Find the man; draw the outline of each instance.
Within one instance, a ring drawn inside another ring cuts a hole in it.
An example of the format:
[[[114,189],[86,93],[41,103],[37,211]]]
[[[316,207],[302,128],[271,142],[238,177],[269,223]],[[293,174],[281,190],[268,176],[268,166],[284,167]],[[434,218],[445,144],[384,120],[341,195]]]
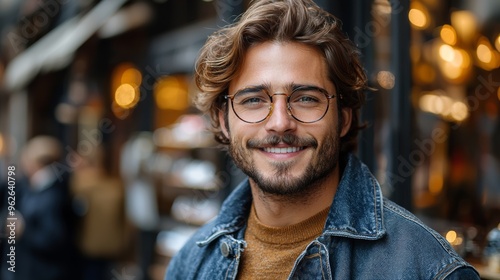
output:
[[[202,93],[198,96],[197,105],[201,110],[210,114],[216,138],[228,147],[233,160],[249,177],[226,199],[217,218],[200,229],[169,264],[166,279],[479,279],[474,269],[456,254],[446,241],[411,214],[383,197],[377,181],[365,166],[353,154],[358,129],[358,114],[367,80],[359,60],[357,50],[340,29],[340,21],[308,0],[254,1],[237,23],[221,30],[211,36],[202,50],[196,66],[196,82]]]
[[[16,183],[16,208],[19,212],[20,216],[17,221],[16,250],[16,271],[13,275],[16,280],[32,279],[45,280],[53,280],[80,279],[81,273],[79,269],[79,257],[74,239],[75,235],[75,217],[72,206],[72,202],[69,192],[67,173],[63,174],[57,174],[57,169],[52,165],[62,159],[63,153],[62,145],[59,140],[51,136],[39,135],[29,140],[22,152],[20,166],[25,178]]]

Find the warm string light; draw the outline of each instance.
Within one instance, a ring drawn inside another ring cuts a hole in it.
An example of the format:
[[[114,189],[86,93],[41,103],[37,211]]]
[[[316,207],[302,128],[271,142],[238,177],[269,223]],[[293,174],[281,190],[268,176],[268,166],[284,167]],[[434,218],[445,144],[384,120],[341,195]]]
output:
[[[462,244],[463,243],[463,239],[456,231],[452,230],[451,230],[447,232],[445,236],[446,240],[452,245],[454,246],[458,246]]]
[[[441,40],[434,40],[429,45],[437,46],[435,53],[431,57],[427,55],[422,55],[426,46],[413,48],[412,59],[414,65],[414,77],[417,81],[425,84],[429,84],[435,81],[435,75],[429,72],[425,66],[426,61],[437,66],[445,79],[449,82],[455,84],[463,84],[471,78],[473,73],[473,65],[478,66],[485,70],[490,71],[500,67],[500,33],[490,40],[480,34],[476,17],[472,12],[465,10],[458,10],[451,13],[451,23],[442,25],[439,29],[438,38]],[[432,18],[426,6],[421,1],[412,1],[408,15],[409,20],[413,29],[418,30],[425,30],[430,27]]]
[[[423,94],[419,100],[419,106],[422,111],[442,116],[443,118],[454,121],[462,122],[469,116],[469,112],[468,107],[464,102],[455,100],[449,97],[444,95],[440,92],[436,91]]]
[[[475,53],[476,53],[477,62],[479,66],[485,70],[489,71],[498,68],[500,65],[500,55],[493,47],[490,42],[486,37],[483,36],[478,39]]]
[[[496,50],[500,52],[500,34],[498,35],[497,36],[495,40],[495,46]]]
[[[457,42],[457,35],[455,29],[450,25],[445,24],[445,25],[442,26],[440,32],[440,37],[443,42],[449,45],[455,45]]]
[[[472,69],[471,59],[469,54],[466,50],[446,44],[442,44],[438,43],[436,52],[439,58],[436,62],[445,78],[454,83],[460,83],[464,82],[466,78],[470,76]]]
[[[408,17],[410,22],[415,29],[425,29],[429,27],[430,25],[430,16],[428,11],[425,6],[421,3],[417,1],[412,1],[408,15]]]
[[[154,88],[154,93],[156,104],[160,109],[167,110],[174,110],[181,111],[187,109],[189,106],[188,90],[188,86],[187,82],[184,77],[178,76],[167,76],[159,79]]]
[[[121,63],[113,70],[111,85],[112,83],[112,97],[113,101],[112,106],[112,110],[115,115],[120,118],[124,118],[130,114],[129,110],[135,107],[138,103],[140,99],[140,86],[142,82],[142,73],[130,63]]]
[[[121,107],[126,109],[131,108],[136,105],[138,100],[139,100],[139,95],[137,92],[136,88],[130,84],[125,83],[127,84],[122,84],[116,89],[115,94],[115,101],[117,105]]]

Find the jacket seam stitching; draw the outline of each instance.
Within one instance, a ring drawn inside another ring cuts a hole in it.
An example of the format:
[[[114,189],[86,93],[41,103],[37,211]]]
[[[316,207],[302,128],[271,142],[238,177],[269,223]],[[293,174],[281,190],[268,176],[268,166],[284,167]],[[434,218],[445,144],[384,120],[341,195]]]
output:
[[[440,238],[435,233],[424,226],[422,224],[419,220],[416,219],[404,212],[399,209],[393,205],[393,202],[386,201],[386,203],[384,203],[384,207],[395,214],[405,218],[407,220],[415,224],[424,230],[432,236],[441,246],[448,254],[449,256],[454,258],[456,261],[457,257],[456,254],[449,248],[447,243]]]

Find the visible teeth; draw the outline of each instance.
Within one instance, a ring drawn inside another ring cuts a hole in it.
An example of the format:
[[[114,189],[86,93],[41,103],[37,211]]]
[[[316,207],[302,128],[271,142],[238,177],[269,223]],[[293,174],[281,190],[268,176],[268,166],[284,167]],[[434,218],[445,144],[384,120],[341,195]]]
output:
[[[272,153],[282,154],[283,153],[291,153],[296,152],[302,149],[299,147],[290,147],[280,148],[272,147],[270,148],[264,148],[265,152]]]

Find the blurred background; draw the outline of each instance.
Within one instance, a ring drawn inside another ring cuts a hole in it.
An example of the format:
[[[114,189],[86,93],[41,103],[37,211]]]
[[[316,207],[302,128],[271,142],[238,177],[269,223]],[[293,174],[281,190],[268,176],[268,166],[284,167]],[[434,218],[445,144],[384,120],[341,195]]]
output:
[[[162,279],[169,260],[194,230],[217,214],[222,201],[244,176],[217,146],[207,128],[208,120],[192,106],[191,97],[198,92],[193,82],[193,66],[199,50],[210,33],[231,22],[248,7],[248,0],[0,0],[0,185],[4,186],[0,212],[3,216],[1,238],[2,279],[23,279],[7,272],[7,241],[11,232],[3,224],[8,214],[8,196],[15,196],[20,224],[29,229],[31,223],[40,226],[51,214],[60,222],[51,228],[67,228],[60,236],[66,236],[76,245],[71,258],[77,265],[72,271],[83,279]],[[339,1],[317,0],[318,4],[341,19],[344,30],[360,49],[371,85],[377,91],[367,92],[367,103],[361,114],[368,127],[361,133],[358,154],[380,181],[385,195],[414,213],[444,236],[469,261],[479,269],[484,279],[500,279],[500,1],[496,0],[367,0]],[[21,269],[30,230],[15,229],[19,243],[17,263]],[[52,150],[43,140],[33,151],[30,142],[42,136],[49,136],[60,145]],[[43,191],[50,188],[48,182],[65,182],[58,195],[41,197]],[[30,209],[45,199],[51,205],[66,205],[47,214],[35,216],[48,208]],[[54,252],[52,245],[40,259],[28,254],[31,262],[49,262]],[[42,180],[39,170],[51,169],[57,178]],[[8,192],[10,174],[16,178],[15,194]],[[40,244],[50,244],[55,235],[49,234]],[[15,175],[8,173],[10,166],[15,166]],[[72,213],[60,218],[59,212]],[[39,163],[37,168],[25,163]]]

